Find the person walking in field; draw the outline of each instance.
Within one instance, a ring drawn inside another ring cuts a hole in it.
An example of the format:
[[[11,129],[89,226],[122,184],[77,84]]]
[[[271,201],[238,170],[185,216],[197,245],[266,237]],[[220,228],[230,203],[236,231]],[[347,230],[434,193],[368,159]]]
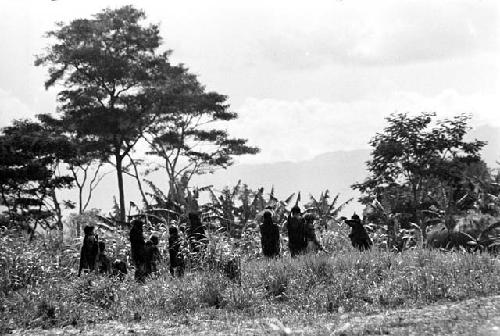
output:
[[[307,251],[307,242],[305,234],[305,223],[301,213],[300,207],[296,204],[291,210],[286,223],[286,228],[288,235],[288,243],[290,251],[292,258]]]
[[[316,234],[314,223],[316,216],[311,213],[304,214],[305,238],[307,245],[307,252],[326,251],[317,237]]]
[[[161,255],[160,251],[158,247],[159,239],[156,235],[152,235],[149,241],[145,243],[145,275],[149,275],[158,271],[158,265],[161,260]]]
[[[277,257],[280,255],[280,235],[278,226],[273,222],[272,215],[271,211],[266,210],[263,215],[263,222],[260,226],[261,240],[262,251],[263,255],[270,258]]]
[[[358,215],[354,213],[350,220],[344,220],[351,228],[351,232],[348,237],[351,239],[352,246],[362,251],[371,249],[372,242]]]
[[[99,273],[109,274],[111,271],[112,264],[105,252],[106,245],[104,241],[99,241],[98,244],[98,252],[96,264],[97,269]]]
[[[80,254],[80,262],[79,267],[78,276],[82,276],[81,275],[82,270],[91,272],[95,270],[96,266],[98,251],[98,236],[94,232],[94,226],[86,226],[84,229],[84,237],[82,246]]]
[[[182,277],[184,275],[185,263],[184,256],[182,252],[182,240],[180,235],[179,230],[174,224],[169,227],[169,247],[168,245],[170,264],[170,272],[172,276]]]
[[[143,224],[144,224],[141,220],[137,219],[131,222],[131,226],[132,225],[129,236],[130,240],[131,252],[131,257],[136,270],[135,271],[135,279],[140,282],[144,282],[146,274],[145,246],[145,239],[143,233]]]

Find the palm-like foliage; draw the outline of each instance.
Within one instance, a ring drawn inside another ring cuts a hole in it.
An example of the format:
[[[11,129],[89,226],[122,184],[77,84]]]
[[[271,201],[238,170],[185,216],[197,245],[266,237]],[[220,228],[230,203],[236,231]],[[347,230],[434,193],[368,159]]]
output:
[[[336,220],[340,213],[344,208],[348,204],[352,201],[352,198],[340,204],[338,204],[340,194],[336,195],[330,203],[330,194],[329,190],[325,190],[325,191],[321,193],[319,199],[317,199],[312,195],[310,195],[310,202],[306,204],[306,212],[310,212],[315,214],[318,218],[321,227],[327,228],[327,224],[331,221]]]
[[[273,187],[270,193],[268,203],[266,207],[272,210],[274,219],[278,223],[282,223],[285,219],[288,213],[288,208],[292,203],[295,193],[293,193],[286,198],[285,200],[281,200],[277,199],[274,195],[274,189]],[[299,191],[296,202],[300,201],[300,193]]]
[[[238,208],[235,203],[239,191],[241,186],[241,181],[238,181],[237,185],[233,188],[225,187],[217,197],[213,188],[207,188],[210,195],[210,202],[202,206],[202,212],[205,220],[218,220],[222,226],[226,228],[229,232],[234,229],[235,217],[238,213]]]

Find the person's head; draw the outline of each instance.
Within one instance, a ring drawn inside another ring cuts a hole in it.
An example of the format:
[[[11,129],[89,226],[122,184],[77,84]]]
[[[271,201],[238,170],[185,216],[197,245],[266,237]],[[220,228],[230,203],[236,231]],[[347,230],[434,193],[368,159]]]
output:
[[[264,221],[268,221],[272,220],[272,215],[271,211],[268,210],[263,213],[263,217]]]
[[[94,233],[94,227],[92,226],[85,226],[84,229],[84,235],[89,236],[89,235],[93,235]]]
[[[103,253],[105,250],[105,243],[104,241],[100,241],[99,240],[98,245],[99,252]]]
[[[136,219],[131,222],[132,228],[136,229],[137,230],[142,230],[143,228],[143,224],[144,224],[140,219]]]
[[[291,210],[291,215],[295,217],[300,216],[301,212],[300,207],[297,205],[295,205]]]
[[[159,241],[159,239],[156,235],[152,235],[150,239],[150,241],[151,241],[153,245],[158,245]]]
[[[355,213],[354,213],[351,218],[353,221],[360,221],[360,217]]]

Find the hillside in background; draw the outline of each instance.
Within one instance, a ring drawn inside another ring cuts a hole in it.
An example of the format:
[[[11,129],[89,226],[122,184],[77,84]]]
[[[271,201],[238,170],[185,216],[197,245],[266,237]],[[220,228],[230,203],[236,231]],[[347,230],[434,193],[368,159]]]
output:
[[[302,191],[302,204],[309,201],[309,193],[317,197],[323,191],[329,188],[331,195],[342,194],[338,202],[342,202],[352,198],[358,199],[359,194],[350,189],[350,185],[358,181],[362,181],[366,175],[365,162],[369,157],[369,150],[357,150],[353,151],[342,151],[322,154],[310,160],[295,162],[285,162],[265,164],[245,165],[235,166],[223,171],[219,171],[213,174],[197,177],[194,183],[201,186],[213,184],[215,188],[220,188],[226,185],[235,185],[240,179],[253,189],[264,187],[267,194],[273,186],[277,197],[282,199],[297,191]],[[355,201],[347,207],[345,212],[359,211],[360,207]]]

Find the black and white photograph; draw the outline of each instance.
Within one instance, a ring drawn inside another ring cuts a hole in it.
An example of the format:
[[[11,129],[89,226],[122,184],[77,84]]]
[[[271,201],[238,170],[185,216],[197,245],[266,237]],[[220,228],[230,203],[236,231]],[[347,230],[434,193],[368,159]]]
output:
[[[0,0],[0,335],[34,336],[65,335],[105,336],[126,335],[327,335],[340,336],[385,335],[441,335],[500,336],[500,2],[496,0],[180,0]]]

